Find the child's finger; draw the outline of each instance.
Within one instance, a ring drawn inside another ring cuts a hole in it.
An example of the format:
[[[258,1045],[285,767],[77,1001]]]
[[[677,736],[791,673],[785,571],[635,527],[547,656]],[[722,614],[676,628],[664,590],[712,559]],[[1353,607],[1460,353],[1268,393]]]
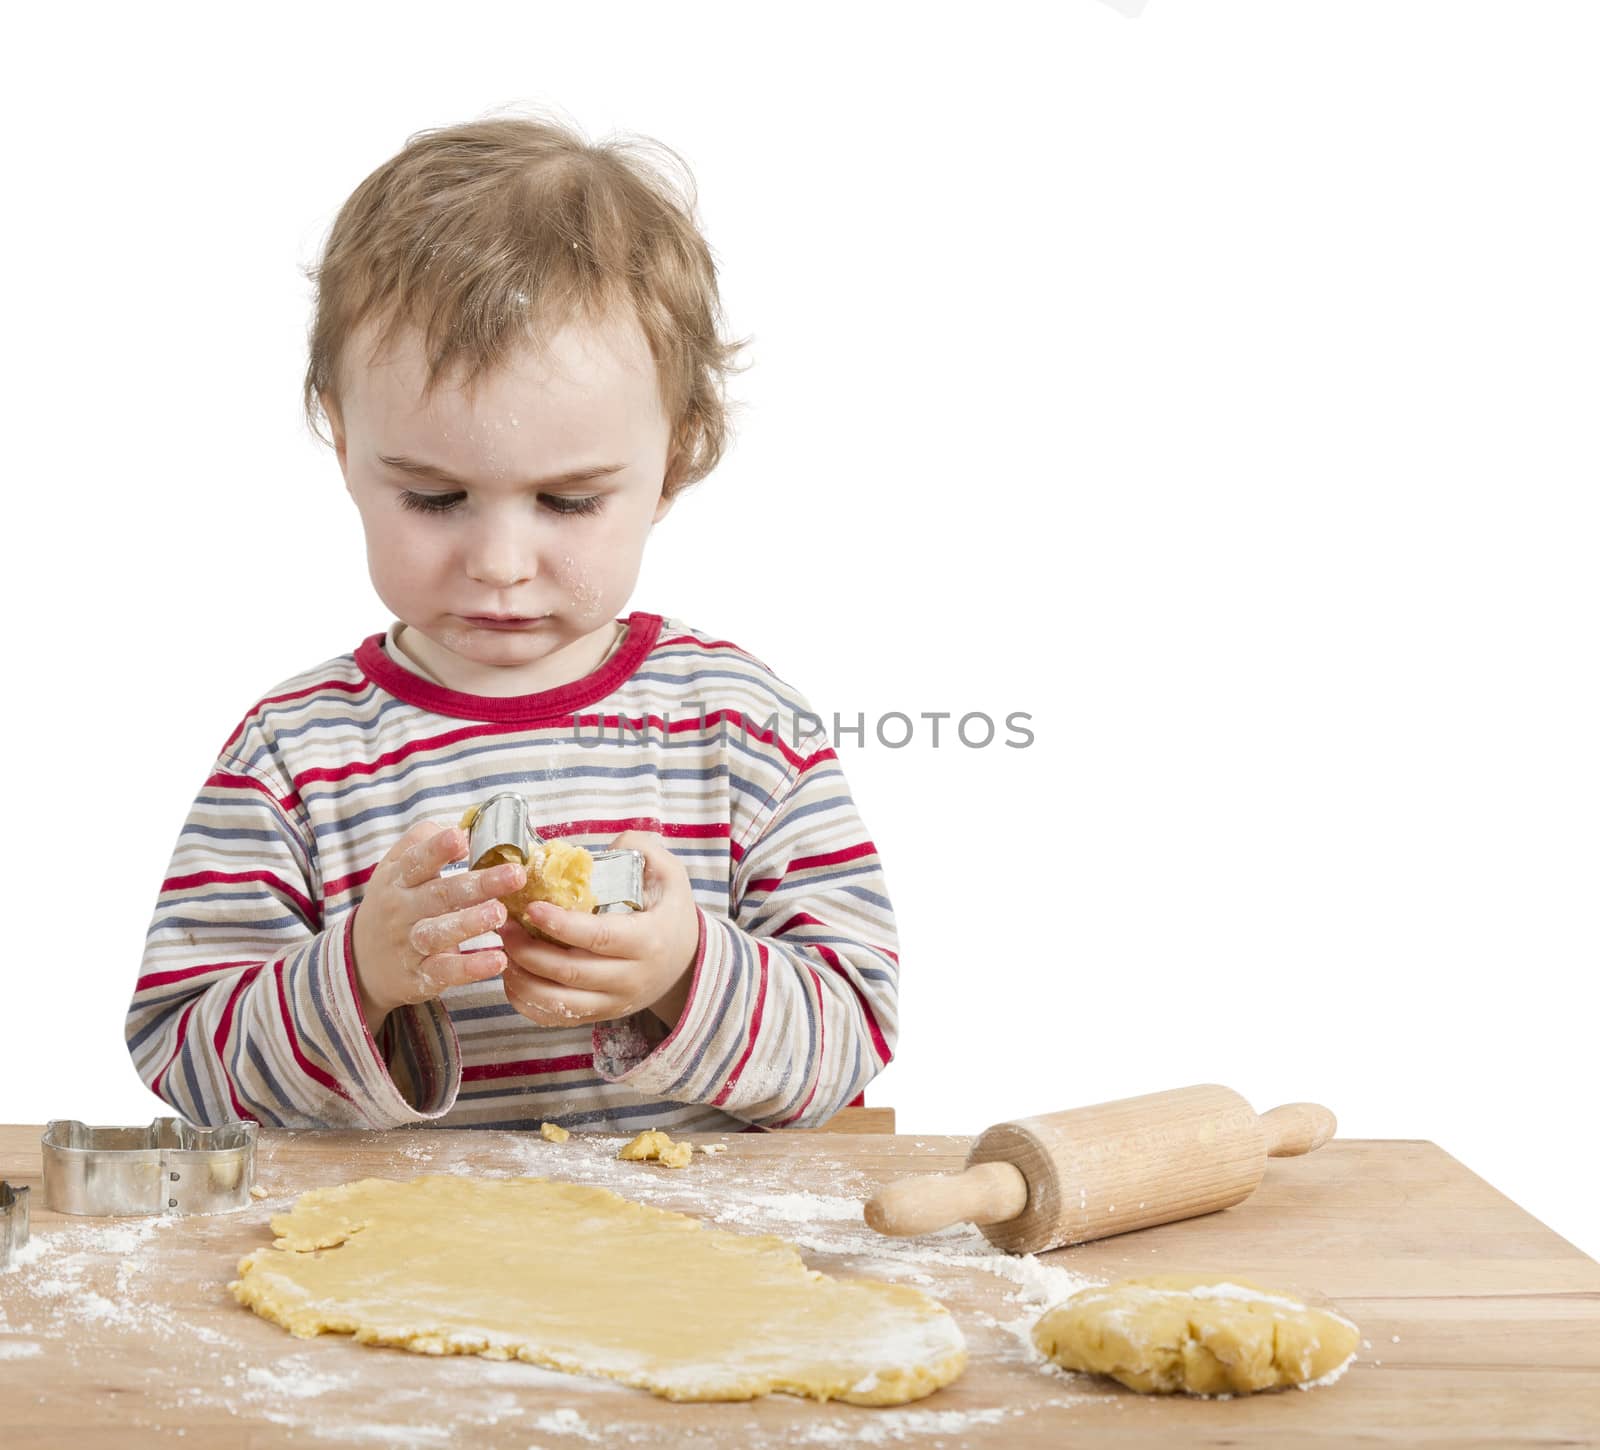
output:
[[[463,942],[490,931],[496,931],[506,918],[506,908],[497,898],[471,907],[437,916],[423,918],[414,923],[407,935],[407,943],[421,958],[448,951]]]
[[[485,949],[461,953],[441,953],[426,959],[422,968],[430,984],[441,991],[449,987],[487,980],[501,974],[509,965],[505,954],[497,949]]]
[[[459,872],[446,876],[437,876],[417,888],[420,915],[437,916],[506,895],[519,889],[526,881],[526,868],[519,864],[500,864],[478,871]]]
[[[631,849],[639,852],[645,859],[643,906],[648,909],[658,905],[669,892],[686,892],[690,890],[687,869],[679,857],[667,846],[663,837],[654,833],[632,830],[618,834],[607,849]]]
[[[455,827],[441,827],[435,822],[418,822],[402,837],[391,854],[397,856],[402,884],[409,887],[418,886],[437,876],[443,866],[465,854],[468,848],[466,833]]]
[[[525,934],[507,941],[502,937],[511,967],[551,986],[608,993],[623,989],[635,975],[632,962],[594,955],[578,949],[527,938]]]
[[[556,907],[546,902],[534,902],[527,909],[528,918],[539,930],[557,941],[604,957],[636,959],[643,955],[646,942],[646,929],[637,919],[640,913],[626,912],[585,913]]]
[[[601,1019],[615,1011],[615,998],[609,994],[559,986],[530,975],[511,964],[502,975],[502,984],[507,999],[521,1014],[542,1025],[560,1026]]]

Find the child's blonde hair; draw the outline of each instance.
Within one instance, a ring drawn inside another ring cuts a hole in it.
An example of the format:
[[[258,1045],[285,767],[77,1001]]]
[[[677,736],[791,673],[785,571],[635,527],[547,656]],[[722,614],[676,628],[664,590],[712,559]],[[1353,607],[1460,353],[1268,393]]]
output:
[[[559,122],[516,115],[419,132],[355,189],[336,217],[319,264],[306,270],[317,289],[303,397],[308,423],[320,439],[319,414],[338,407],[340,367],[352,336],[370,319],[378,329],[375,354],[407,323],[421,330],[428,371],[423,397],[458,366],[466,389],[523,345],[539,345],[570,320],[602,321],[620,306],[632,308],[651,347],[674,446],[663,490],[671,496],[709,473],[723,452],[730,431],[723,384],[743,343],[723,340],[714,259],[693,218],[694,182],[678,153],[645,138],[614,139],[595,145]],[[651,152],[664,153],[682,169],[682,186],[652,161]]]

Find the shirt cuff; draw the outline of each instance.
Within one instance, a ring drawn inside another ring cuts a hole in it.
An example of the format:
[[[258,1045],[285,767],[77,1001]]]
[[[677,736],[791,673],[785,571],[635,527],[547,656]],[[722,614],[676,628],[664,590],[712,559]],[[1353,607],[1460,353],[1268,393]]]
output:
[[[731,925],[696,906],[699,934],[690,989],[677,1024],[669,1030],[647,1009],[624,1018],[596,1023],[593,1032],[594,1069],[604,1079],[627,1086],[651,1097],[680,1102],[700,1100],[689,1088],[697,1067],[704,1067],[705,1048],[723,1025],[710,1005],[725,1000],[734,953],[730,951],[725,929]],[[721,1084],[711,1084],[712,1094]]]
[[[355,1064],[357,1079],[351,1085],[359,1108],[379,1129],[436,1120],[454,1105],[461,1080],[461,1057],[459,1043],[447,1010],[438,999],[394,1009],[379,1032],[385,1046],[372,1037],[361,1006],[353,943],[354,912],[350,913],[343,930],[326,933],[330,944],[325,956],[325,995],[346,1062]]]

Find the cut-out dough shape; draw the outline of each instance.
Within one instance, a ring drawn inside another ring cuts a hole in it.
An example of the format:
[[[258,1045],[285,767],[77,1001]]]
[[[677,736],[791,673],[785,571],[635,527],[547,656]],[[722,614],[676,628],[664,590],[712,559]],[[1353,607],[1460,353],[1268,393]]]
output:
[[[966,1356],[962,1335],[945,1307],[907,1285],[834,1280],[806,1268],[796,1247],[775,1236],[734,1235],[702,1227],[697,1219],[635,1203],[600,1187],[526,1178],[491,1180],[429,1175],[409,1181],[371,1179],[305,1192],[288,1213],[271,1218],[278,1241],[243,1258],[231,1290],[237,1301],[300,1337],[347,1332],[358,1341],[432,1354],[473,1353],[619,1380],[675,1401],[745,1400],[776,1392],[869,1405],[897,1404],[924,1397],[961,1374]]]
[[[1253,1286],[1214,1275],[1173,1274],[1129,1280],[1079,1291],[1038,1320],[1032,1335],[1039,1350],[1064,1368],[1109,1375],[1130,1388],[1147,1393],[1238,1394],[1336,1379],[1353,1359],[1360,1336],[1356,1326],[1341,1316]]]

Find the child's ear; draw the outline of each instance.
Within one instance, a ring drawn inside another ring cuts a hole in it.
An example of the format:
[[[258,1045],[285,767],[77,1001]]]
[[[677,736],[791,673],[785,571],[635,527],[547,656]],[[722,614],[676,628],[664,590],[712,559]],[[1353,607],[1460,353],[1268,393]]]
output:
[[[670,510],[677,495],[681,490],[677,487],[679,469],[687,454],[687,450],[681,437],[670,449],[663,477],[662,491],[653,515],[652,523],[660,522]]]

